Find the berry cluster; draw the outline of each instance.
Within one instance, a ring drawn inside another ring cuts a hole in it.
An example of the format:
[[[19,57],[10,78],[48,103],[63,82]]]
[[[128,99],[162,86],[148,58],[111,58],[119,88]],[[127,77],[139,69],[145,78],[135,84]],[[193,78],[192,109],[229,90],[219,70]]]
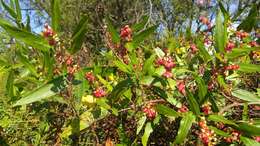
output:
[[[156,117],[157,113],[156,111],[153,107],[153,105],[149,104],[143,108],[143,112],[145,113],[147,118],[151,120],[152,120]]]
[[[173,60],[172,57],[168,56],[165,56],[165,57],[157,59],[156,63],[157,65],[161,65],[164,66],[164,67],[166,70],[163,75],[163,76],[167,78],[171,78],[173,75],[171,71],[172,71],[172,67],[173,69],[176,65]]]
[[[202,105],[202,112],[206,115],[208,115],[212,113],[211,107],[209,103],[205,103],[207,104]]]
[[[224,137],[224,140],[228,143],[236,142],[239,141],[241,133],[238,131],[233,130],[231,133],[231,136],[229,137]]]
[[[93,91],[93,95],[98,98],[106,96],[106,92],[100,87],[94,90],[96,91]]]
[[[235,65],[237,64],[234,65],[230,65],[225,67],[225,70],[238,70],[240,68],[239,65]]]
[[[207,146],[214,145],[215,137],[214,139],[215,135],[214,132],[208,128],[207,124],[205,119],[203,118],[202,120],[198,122],[198,124],[200,128],[200,131],[202,132],[198,133],[198,135],[199,137],[205,146]]]
[[[232,51],[232,50],[235,46],[235,44],[234,43],[229,41],[226,45],[225,50],[228,52]]]
[[[85,75],[85,79],[89,81],[90,84],[93,84],[95,80],[95,76],[94,76],[93,72],[86,72]]]
[[[44,24],[43,36],[48,39],[49,45],[52,46],[56,45],[58,39],[51,27],[46,23],[47,24]]]
[[[131,41],[132,37],[132,31],[130,27],[128,26],[130,25],[125,25],[122,29],[121,27],[120,34],[121,39],[123,39],[127,41]]]
[[[236,33],[236,37],[240,38],[241,39],[248,37],[250,35],[246,32],[238,31]]]
[[[73,56],[68,55],[65,60],[66,68],[67,66],[67,71],[69,75],[73,75],[79,68],[80,67],[76,64],[77,65],[74,65],[74,61],[72,57]]]

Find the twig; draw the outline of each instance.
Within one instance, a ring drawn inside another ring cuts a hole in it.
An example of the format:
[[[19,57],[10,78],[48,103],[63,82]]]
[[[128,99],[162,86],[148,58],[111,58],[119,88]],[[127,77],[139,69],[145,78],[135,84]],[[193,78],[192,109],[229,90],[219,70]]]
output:
[[[244,104],[245,103],[240,103],[236,102],[234,103],[233,103],[229,105],[226,106],[220,110],[218,114],[221,115],[226,111],[227,111],[232,108],[238,106],[243,106]],[[259,104],[260,104],[260,102],[252,102],[248,103],[248,105]]]

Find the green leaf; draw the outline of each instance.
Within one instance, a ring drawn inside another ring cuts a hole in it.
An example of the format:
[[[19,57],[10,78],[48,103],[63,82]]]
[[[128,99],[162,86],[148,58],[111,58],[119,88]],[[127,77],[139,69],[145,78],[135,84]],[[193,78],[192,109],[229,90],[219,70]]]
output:
[[[101,99],[97,99],[96,102],[99,106],[109,111],[112,111],[113,114],[117,116],[118,116],[118,110],[110,106],[107,102],[105,98],[99,98]]]
[[[201,40],[197,40],[199,41],[196,41],[196,43],[200,53],[199,54],[201,57],[202,55],[203,60],[206,62],[210,61],[212,58],[211,56],[205,48],[204,45]]]
[[[260,98],[256,97],[258,96],[248,91],[241,89],[239,89],[237,90],[232,91],[232,95],[236,97],[245,101],[254,102],[259,102],[260,100]]]
[[[18,57],[21,62],[22,64],[23,62],[23,64],[26,68],[30,70],[30,71],[33,75],[37,76],[37,72],[34,66],[30,63],[29,59],[28,59],[19,52],[16,52],[17,57]]]
[[[46,51],[50,49],[50,46],[48,44],[47,40],[46,40],[41,36],[32,34],[32,33],[25,31],[13,26],[8,22],[2,19],[0,19],[0,26],[7,32],[12,36],[21,41],[27,44],[28,45],[41,50],[44,51]]]
[[[111,86],[109,82],[108,82],[99,75],[96,75],[100,82],[104,85],[105,85],[108,90],[108,92],[112,91],[113,87]]]
[[[30,17],[28,13],[26,20],[26,30],[29,32],[31,32],[30,19]]]
[[[260,143],[252,139],[241,136],[240,135],[240,139],[245,145],[246,146],[260,146]]]
[[[237,127],[238,125],[234,122],[230,120],[225,119],[223,116],[217,115],[209,115],[208,120],[209,120],[217,122],[221,122],[225,124],[232,125]]]
[[[6,11],[15,19],[17,19],[17,15],[15,11],[15,10],[10,7],[2,0],[1,1],[3,6]]]
[[[227,58],[232,59],[234,59],[238,57],[249,55],[250,52],[254,50],[256,50],[256,48],[250,48],[244,47],[246,48],[235,48],[231,50],[233,51],[226,54]]]
[[[187,96],[186,97],[188,101],[189,106],[191,110],[194,114],[199,115],[200,113],[200,108],[198,103],[192,94],[187,88],[186,90]]]
[[[133,32],[137,32],[143,29],[147,22],[149,18],[148,16],[143,16],[141,19],[143,20],[139,23],[134,24],[132,27],[131,26]]]
[[[147,116],[143,116],[138,120],[137,124],[137,128],[136,135],[138,135],[142,129],[145,123],[147,118],[145,117]]]
[[[226,39],[227,37],[225,32],[225,28],[222,20],[222,12],[220,11],[218,11],[216,19],[216,25],[214,35],[215,45],[217,49],[217,52],[224,52],[225,47],[226,43]]]
[[[107,24],[108,26],[107,27],[108,31],[110,34],[112,38],[112,40],[115,44],[119,44],[120,42],[120,36],[117,31],[114,27],[109,17],[106,18]]]
[[[60,0],[52,0],[51,2],[51,6],[52,10],[51,8],[52,25],[52,29],[56,32],[60,31],[59,30],[60,23],[61,17],[60,2]]]
[[[208,90],[206,85],[204,81],[201,77],[197,76],[195,79],[198,85],[198,94],[200,101],[199,99],[200,104],[203,100],[204,102],[204,97],[205,97],[207,93],[207,89]]]
[[[158,113],[166,116],[172,117],[176,117],[180,116],[179,113],[174,110],[173,109],[168,107],[161,104],[157,104],[159,105],[156,105],[156,109]]]
[[[144,135],[142,137],[142,142],[143,146],[147,146],[147,143],[150,135],[153,131],[153,129],[150,122],[148,122],[145,127]]]
[[[14,75],[15,75],[13,70],[10,70],[8,76],[6,84],[7,93],[9,97],[13,98],[15,94],[14,87]]]
[[[126,73],[131,74],[132,70],[131,69],[128,65],[124,63],[120,60],[115,60],[114,63],[120,70]]]
[[[242,123],[238,123],[238,127],[235,128],[237,129],[244,132],[245,133],[249,134],[247,135],[260,136],[260,128],[256,126],[243,122]]]
[[[22,19],[22,15],[20,6],[19,1],[20,0],[15,0],[16,12],[17,16],[16,20],[17,18],[17,23],[21,23]]]
[[[87,16],[83,16],[80,21],[76,28],[75,29],[72,36],[72,41],[71,48],[70,52],[73,54],[80,50],[85,38],[86,37],[84,37],[87,31],[87,26],[88,18]]]
[[[244,103],[243,107],[242,120],[244,121],[248,120],[248,111],[249,113],[248,107],[248,103]]]
[[[118,83],[113,89],[110,95],[109,96],[113,101],[117,101],[123,93],[133,86],[134,84],[134,82],[129,78],[127,79],[126,79]]]
[[[154,49],[156,54],[159,58],[163,58],[165,55],[165,53],[158,47],[157,47]]]
[[[239,66],[239,71],[249,73],[260,72],[260,65],[250,64],[244,63],[240,63],[238,64]]]
[[[140,80],[140,84],[144,85],[149,86],[153,83],[154,77],[150,76],[146,76],[142,77],[142,79]]]
[[[218,129],[218,128],[211,126],[209,126],[209,129],[213,130],[215,134],[216,133],[218,135],[225,137],[229,137],[231,136],[227,133],[223,131]]]
[[[139,46],[139,44],[145,40],[146,38],[147,40],[147,37],[154,33],[158,26],[156,25],[151,27],[150,27],[147,29],[141,32],[134,36],[132,41],[135,47],[135,48]]]
[[[33,91],[24,97],[23,97],[14,104],[14,106],[24,105],[28,104],[45,99],[49,97],[53,96],[57,94],[63,89],[64,89],[66,85],[65,86],[65,81],[63,77],[60,77],[55,79],[49,83],[48,83]]]
[[[153,63],[156,57],[154,54],[150,56],[151,57],[147,59],[144,64],[143,69],[143,74],[149,73],[147,74],[152,75],[154,72],[154,68]]]
[[[174,143],[177,144],[179,144],[183,142],[187,136],[189,131],[191,127],[193,122],[194,122],[196,117],[191,113],[189,112],[188,114],[184,116],[180,123],[180,125],[177,136]]]
[[[219,1],[219,5],[220,9],[224,16],[226,22],[230,17],[228,11],[227,11],[221,2],[222,1]]]
[[[238,27],[238,30],[243,30],[249,32],[255,27],[257,27],[257,18],[258,12],[257,5],[255,4],[253,5],[252,6],[252,7],[247,17],[246,16],[246,20],[245,18]]]

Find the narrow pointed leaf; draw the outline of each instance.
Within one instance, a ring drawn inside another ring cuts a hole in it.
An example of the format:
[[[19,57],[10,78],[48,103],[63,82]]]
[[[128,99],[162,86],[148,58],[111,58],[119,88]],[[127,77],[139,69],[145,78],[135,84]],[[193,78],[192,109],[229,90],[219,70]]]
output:
[[[188,113],[188,114],[184,116],[180,123],[180,125],[177,136],[174,143],[176,144],[180,144],[184,141],[187,136],[189,132],[193,122],[195,121],[195,117],[192,113]]]
[[[240,63],[238,64],[239,66],[239,71],[247,73],[251,73],[260,72],[260,65],[250,64],[244,63]]]
[[[209,120],[217,122],[221,122],[225,124],[232,125],[237,127],[238,125],[234,122],[230,120],[225,119],[223,116],[217,115],[210,115],[208,118]]]
[[[60,78],[55,79],[49,83],[46,84],[42,86],[34,91],[33,91],[27,95],[23,97],[14,104],[14,106],[24,105],[28,104],[48,98],[57,94],[63,89],[65,88],[65,82],[63,77],[58,77]]]
[[[258,98],[257,95],[250,92],[246,90],[240,89],[239,89],[237,90],[232,91],[232,95],[242,100],[252,102],[259,102],[260,100],[259,96]]]
[[[260,143],[252,139],[246,137],[240,136],[240,140],[246,145],[244,146],[260,146]]]
[[[8,33],[12,36],[28,45],[41,50],[44,51],[46,51],[50,49],[50,47],[47,41],[42,36],[36,35],[26,31],[20,29],[14,26],[13,26],[8,22],[2,19],[0,19],[0,26]]]
[[[139,33],[133,37],[133,41],[132,41],[135,47],[135,48],[139,46],[139,44],[145,40],[146,38],[147,40],[147,37],[154,33],[158,26],[156,25],[154,26],[153,26]]]
[[[51,9],[52,7],[51,11],[52,23],[52,27],[55,32],[58,32],[59,30],[59,28],[61,17],[60,5],[61,1],[59,0],[52,0],[51,3]]]
[[[17,19],[17,15],[14,9],[8,6],[4,1],[5,0],[1,0],[1,2],[5,10],[15,19]]]
[[[144,135],[142,137],[142,144],[143,146],[147,146],[147,144],[149,137],[153,130],[151,123],[152,122],[148,122],[145,127]]]
[[[20,6],[19,1],[20,0],[15,0],[16,11],[17,17],[17,21],[20,23],[22,20],[22,15]]]
[[[145,117],[147,116],[143,116],[138,120],[137,124],[137,128],[136,135],[138,135],[142,129],[145,123],[147,118]]]
[[[178,112],[177,112],[171,108],[168,107],[161,104],[158,104],[156,107],[156,111],[160,114],[171,117],[179,117],[180,116]]]
[[[226,44],[225,39],[226,37],[225,30],[222,18],[222,14],[221,11],[218,11],[216,19],[216,25],[214,35],[215,45],[217,49],[218,52],[224,52],[225,44]]]
[[[191,92],[186,89],[187,97],[186,95],[188,102],[189,106],[191,110],[194,114],[199,115],[200,111],[200,108],[198,103],[194,97]]]
[[[107,28],[112,38],[113,43],[118,44],[120,43],[120,36],[115,28],[112,23],[109,17],[106,18],[107,24],[108,25]]]
[[[87,31],[88,16],[87,18],[87,16],[83,16],[80,21],[73,33],[72,38],[72,43],[70,52],[73,54],[80,50],[85,39],[85,37],[84,37]]]

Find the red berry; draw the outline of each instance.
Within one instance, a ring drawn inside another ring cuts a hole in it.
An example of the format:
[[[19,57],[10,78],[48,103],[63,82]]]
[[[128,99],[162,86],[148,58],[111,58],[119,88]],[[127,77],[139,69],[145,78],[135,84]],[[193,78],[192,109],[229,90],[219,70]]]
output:
[[[56,43],[55,38],[54,40],[53,38],[48,41],[48,42],[50,46],[54,46]]]
[[[232,42],[228,42],[226,46],[225,50],[231,52],[229,51],[233,51],[232,50],[235,46],[236,45]]]
[[[155,63],[158,65],[163,65],[164,61],[163,58],[158,58]]]
[[[186,95],[185,87],[185,83],[182,81],[178,83],[177,86],[178,90],[181,94]]]
[[[258,142],[260,142],[260,136],[256,136],[254,139]]]
[[[178,109],[178,112],[184,113],[189,111],[189,109],[184,105],[182,105],[181,108]]]
[[[93,93],[94,96],[98,98],[100,97],[104,97],[106,94],[106,92],[101,88],[97,88]]]
[[[226,66],[225,69],[226,70],[238,70],[240,68],[239,65],[228,65],[230,66]]]
[[[85,79],[86,79],[91,83],[93,83],[95,81],[95,77],[93,73],[91,72],[86,72],[85,75]]]
[[[165,74],[164,72],[163,77],[168,78],[172,78],[173,76],[172,72],[170,71],[165,71]]]
[[[174,63],[172,58],[170,57],[164,57],[163,60],[163,64],[165,68],[165,69],[169,71],[170,70],[177,65]]]
[[[147,118],[151,120],[155,118],[157,114],[157,113],[153,107],[150,106],[152,105],[149,105],[143,108],[143,112],[145,113]]]
[[[206,115],[210,114],[211,110],[211,107],[208,105],[204,105],[202,108],[203,113]]]
[[[252,41],[248,44],[252,47],[258,47],[258,45],[256,41]]]
[[[73,62],[73,58],[70,56],[68,56],[66,60],[66,65],[72,65]]]
[[[195,44],[191,44],[190,47],[191,50],[194,55],[198,50],[198,49]]]
[[[208,90],[211,91],[215,88],[213,87],[215,87],[213,82],[211,80],[208,84]]]
[[[132,31],[130,27],[128,26],[130,25],[128,25],[124,26],[122,29],[121,27],[120,36],[122,39],[127,39],[125,40],[130,41],[132,36]]]

